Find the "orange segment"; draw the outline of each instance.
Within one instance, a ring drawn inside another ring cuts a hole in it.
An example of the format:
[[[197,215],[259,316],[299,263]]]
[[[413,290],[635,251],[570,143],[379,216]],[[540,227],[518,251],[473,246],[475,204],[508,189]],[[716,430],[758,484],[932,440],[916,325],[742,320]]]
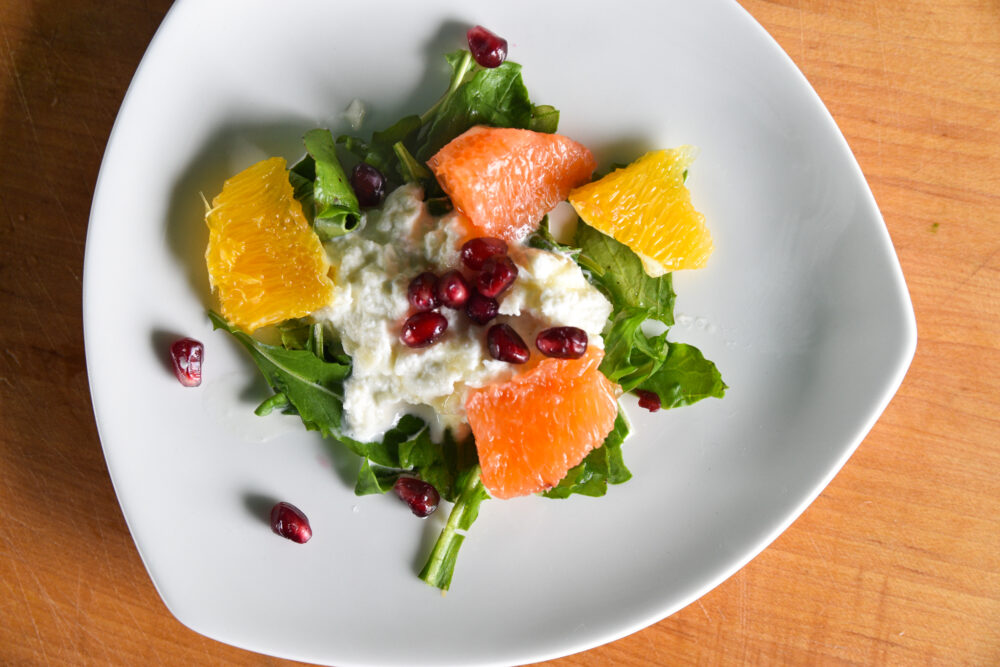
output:
[[[468,417],[475,439],[482,471],[481,481],[493,497],[504,499],[541,492],[555,485],[594,448],[600,446],[612,429],[618,411],[617,396],[621,390],[597,369],[604,355],[602,350],[591,347],[583,357],[573,360],[546,358],[533,369],[506,382],[472,390],[466,404]]]
[[[456,207],[464,213],[479,230],[481,235],[498,237],[508,241],[519,240],[536,229],[542,217],[567,197],[571,189],[588,181],[597,165],[592,153],[584,146],[564,136],[519,129],[476,126],[454,139],[428,160],[428,165]]]
[[[333,283],[327,276],[330,264],[320,241],[303,214],[300,203],[294,198],[284,158],[270,158],[254,165],[226,181],[221,192],[214,200],[205,218],[210,231],[206,260],[211,285],[218,293],[222,315],[231,323],[249,332],[263,326],[306,315],[328,304],[332,297]]]
[[[695,210],[684,182],[684,172],[694,160],[697,150],[690,146],[648,153],[624,169],[619,169],[599,180],[573,190],[569,195],[569,201],[586,223],[611,236],[640,255],[648,274],[655,276],[678,269],[692,269],[704,267],[713,249],[713,243],[702,214]]]

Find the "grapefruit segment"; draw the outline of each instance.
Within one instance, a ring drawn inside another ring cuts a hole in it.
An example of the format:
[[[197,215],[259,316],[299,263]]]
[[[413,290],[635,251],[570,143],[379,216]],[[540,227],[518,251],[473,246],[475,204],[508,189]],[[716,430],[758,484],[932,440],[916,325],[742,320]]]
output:
[[[231,323],[250,333],[263,326],[306,315],[328,304],[332,298],[333,284],[327,275],[330,263],[320,241],[303,214],[301,204],[294,198],[284,158],[270,158],[254,165],[227,180],[206,216],[209,233],[206,261],[211,287],[217,291],[222,315]]]
[[[482,483],[493,497],[505,499],[541,492],[555,485],[594,448],[601,446],[613,427],[618,410],[617,397],[621,390],[598,370],[604,351],[591,346],[583,357],[573,360],[546,358],[529,371],[506,382],[472,390],[466,404],[468,418],[475,439],[482,472]]]
[[[596,165],[593,155],[586,147],[564,136],[519,129],[476,126],[454,139],[428,160],[428,165],[457,209],[466,215],[483,236],[493,236],[509,241],[519,240],[536,229],[542,217],[564,200],[572,189],[589,181]]]

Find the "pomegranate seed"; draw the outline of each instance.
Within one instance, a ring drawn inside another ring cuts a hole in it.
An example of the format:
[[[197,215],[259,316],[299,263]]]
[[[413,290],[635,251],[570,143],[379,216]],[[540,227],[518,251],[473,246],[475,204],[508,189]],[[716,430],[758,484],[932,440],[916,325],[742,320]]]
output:
[[[477,289],[483,296],[496,297],[511,285],[518,275],[518,269],[509,257],[493,257],[486,261],[477,280]]]
[[[378,169],[364,162],[359,162],[353,169],[349,178],[350,184],[362,207],[372,207],[380,204],[385,194],[385,177]]]
[[[470,320],[478,324],[483,325],[489,322],[498,314],[499,306],[498,302],[492,298],[483,296],[477,292],[473,292],[470,296],[466,304],[466,313]]]
[[[467,31],[467,38],[470,50],[477,63],[483,67],[490,68],[498,67],[506,59],[508,45],[507,41],[481,26],[477,25]]]
[[[661,400],[658,394],[651,391],[639,389],[635,389],[634,392],[639,397],[638,404],[639,406],[648,410],[651,412],[655,412],[661,409]]]
[[[312,531],[308,519],[304,513],[292,504],[285,502],[279,502],[272,508],[270,516],[271,527],[274,533],[300,544],[308,542],[312,536]]]
[[[526,344],[513,328],[505,324],[496,324],[489,329],[487,335],[487,343],[490,354],[496,359],[516,364],[521,364],[526,362],[530,356],[530,352]]]
[[[185,387],[193,387],[201,385],[204,347],[202,343],[190,338],[184,338],[174,342],[170,348],[170,353],[174,371],[177,378]]]
[[[438,306],[438,278],[433,272],[424,272],[413,279],[408,286],[408,299],[411,305],[419,311],[428,311]]]
[[[587,332],[579,328],[566,326],[549,328],[539,333],[535,342],[537,349],[547,356],[565,359],[576,359],[582,357],[586,351],[588,342]]]
[[[407,504],[414,515],[423,518],[428,516],[435,511],[440,500],[439,493],[433,485],[417,478],[404,476],[398,478],[393,487],[394,493]]]
[[[437,294],[437,299],[445,306],[456,309],[464,306],[469,297],[470,291],[470,287],[462,274],[456,270],[451,270],[443,274],[438,281]]]
[[[401,339],[404,344],[412,348],[426,347],[437,341],[447,329],[448,321],[442,314],[434,311],[416,313],[408,318],[402,327]]]
[[[476,270],[480,270],[485,262],[492,257],[497,256],[506,256],[508,249],[506,242],[500,239],[491,237],[478,237],[468,241],[461,247],[461,257],[462,261],[469,269]]]

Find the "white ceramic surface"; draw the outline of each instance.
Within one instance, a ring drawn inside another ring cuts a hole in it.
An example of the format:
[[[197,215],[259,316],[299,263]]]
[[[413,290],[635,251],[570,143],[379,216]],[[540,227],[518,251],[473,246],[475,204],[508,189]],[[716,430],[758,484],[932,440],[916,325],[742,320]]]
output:
[[[511,664],[559,656],[625,636],[689,604],[736,571],[784,530],[825,486],[865,436],[900,383],[916,346],[912,307],[888,234],[867,185],[843,137],[808,83],[770,37],[736,3],[724,0],[623,2],[609,13],[604,4],[437,0],[420,3],[180,0],[168,14],[135,75],[110,139],[96,190],[87,242],[84,294],[86,351],[96,417],[111,476],[132,534],[159,593],[177,619],[200,633],[238,646],[299,660],[344,665]],[[342,112],[355,96],[369,105],[366,132],[430,105],[447,82],[440,55],[461,46],[465,27],[480,22],[508,38],[534,101],[562,109],[560,131],[594,148],[603,164],[630,159],[644,149],[690,143],[702,149],[687,181],[715,236],[716,251],[706,270],[676,275],[678,323],[671,338],[696,344],[717,363],[730,387],[727,398],[653,416],[629,405],[636,432],[623,451],[635,478],[599,499],[489,501],[462,550],[451,592],[443,597],[414,576],[445,517],[418,522],[392,497],[353,496],[355,464],[287,417],[256,418],[249,412],[266,392],[245,354],[206,320],[207,284],[201,258],[206,238],[199,192],[217,193],[225,176],[266,155],[301,156],[300,134],[314,126],[348,129]],[[205,340],[205,383],[198,389],[181,388],[165,363],[166,344],[177,334]],[[262,518],[274,500],[289,500],[309,513],[316,536],[304,547],[275,537]]]

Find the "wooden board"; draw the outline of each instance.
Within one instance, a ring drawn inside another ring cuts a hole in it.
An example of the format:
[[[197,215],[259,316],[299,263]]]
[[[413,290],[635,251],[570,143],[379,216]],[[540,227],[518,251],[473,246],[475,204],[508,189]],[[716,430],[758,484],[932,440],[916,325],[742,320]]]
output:
[[[724,663],[999,664],[1000,652],[1000,157],[1000,5],[994,0],[744,0],[743,4],[783,46],[824,99],[853,149],[883,211],[913,297],[919,328],[918,352],[901,390],[856,454],[824,493],[782,537],[739,573],[687,609],[627,639],[552,663],[564,665]],[[91,197],[105,144],[128,82],[169,3],[165,1],[0,0],[0,486],[0,664],[276,664],[282,662],[217,643],[184,628],[164,607],[145,572],[121,515],[104,463],[90,408],[81,330],[81,282],[84,243]]]

